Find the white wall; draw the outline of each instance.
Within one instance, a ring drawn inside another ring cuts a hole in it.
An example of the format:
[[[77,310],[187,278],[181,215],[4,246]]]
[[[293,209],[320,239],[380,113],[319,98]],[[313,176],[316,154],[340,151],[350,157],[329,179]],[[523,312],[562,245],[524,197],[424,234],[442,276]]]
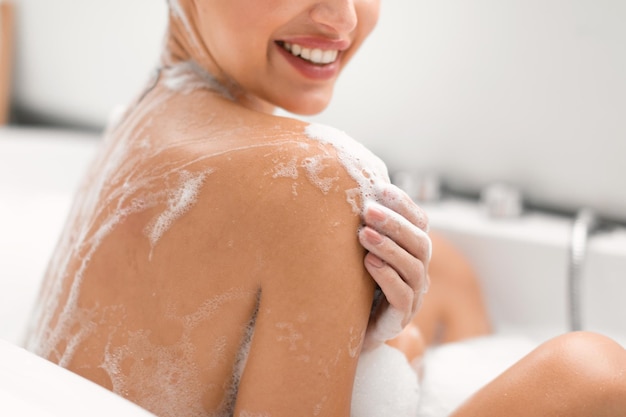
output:
[[[626,27],[626,2],[618,0],[383,0],[379,28],[338,84],[336,100],[320,119],[344,129],[376,151],[394,168],[441,172],[450,184],[475,191],[493,180],[507,181],[522,188],[529,200],[557,208],[573,209],[583,205],[593,206],[606,215],[626,219]]]
[[[380,26],[339,82],[335,102],[319,119],[342,128],[380,154],[393,168],[440,172],[448,183],[474,192],[491,181],[507,181],[522,188],[528,200],[558,208],[574,209],[583,205],[595,206],[601,213],[626,220],[626,163],[626,23],[626,2],[622,0],[383,0]],[[165,18],[165,0],[20,0],[21,18],[16,92],[18,104],[53,116],[89,124],[103,124],[112,105],[129,100],[157,59]]]
[[[113,107],[129,101],[148,78],[149,71],[157,65],[166,24],[167,0],[17,0],[18,39],[14,91],[16,105],[49,119],[58,118],[62,121],[97,127],[104,125]]]

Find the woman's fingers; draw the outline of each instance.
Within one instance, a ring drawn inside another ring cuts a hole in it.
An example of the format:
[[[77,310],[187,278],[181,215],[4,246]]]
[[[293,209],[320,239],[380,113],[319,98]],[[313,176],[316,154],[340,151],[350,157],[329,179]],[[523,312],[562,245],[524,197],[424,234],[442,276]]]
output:
[[[399,246],[412,255],[423,262],[428,263],[431,256],[431,242],[426,232],[421,228],[410,222],[400,214],[384,206],[374,202],[366,204],[363,217],[365,224],[391,239]]]
[[[428,217],[424,211],[402,190],[398,187],[392,184],[388,184],[377,194],[377,201],[386,207],[399,214],[408,221],[422,230],[428,233]]]
[[[365,265],[367,270],[380,287],[388,303],[398,311],[403,312],[402,323],[399,324],[400,330],[411,320],[413,311],[415,310],[418,295],[412,287],[406,284],[394,269],[375,255],[370,252],[365,256]]]
[[[370,274],[379,285],[386,297],[374,312],[370,320],[363,347],[366,350],[374,348],[381,344],[398,336],[411,321],[416,309],[416,305],[421,299],[421,294],[416,294],[398,275],[396,271],[374,254],[368,253],[365,258],[365,265]]]
[[[364,226],[361,230],[359,234],[360,241],[364,248],[368,250],[370,255],[375,255],[375,257],[366,257],[366,265],[373,263],[369,260],[377,259],[385,263],[385,267],[374,271],[378,272],[385,271],[385,277],[390,276],[399,280],[396,284],[400,286],[403,284],[408,286],[415,293],[420,294],[425,291],[426,282],[424,278],[428,260],[427,262],[429,240],[427,236],[421,236],[414,240],[425,240],[425,242],[411,242],[414,246],[413,251],[422,253],[419,255],[415,255],[401,246],[391,237],[382,235],[376,230],[368,226]],[[389,296],[381,284],[379,284],[385,294],[389,299]],[[390,269],[395,274],[391,274]]]
[[[376,343],[390,339],[398,335],[412,319],[421,304],[423,293],[428,289],[428,279],[427,270],[431,255],[431,241],[427,234],[428,222],[426,214],[402,191],[391,185],[378,195],[380,203],[368,202],[364,208],[363,217],[365,225],[359,232],[359,240],[368,253],[365,258],[365,266],[370,274],[380,287],[386,299],[372,318],[368,332],[368,340],[372,340]]]

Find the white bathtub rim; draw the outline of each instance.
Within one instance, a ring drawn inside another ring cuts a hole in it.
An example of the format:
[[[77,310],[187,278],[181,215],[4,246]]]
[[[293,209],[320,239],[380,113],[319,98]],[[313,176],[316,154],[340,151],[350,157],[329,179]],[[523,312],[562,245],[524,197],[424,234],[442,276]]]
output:
[[[10,415],[27,415],[31,416],[30,412],[36,412],[35,416],[48,417],[82,417],[86,416],[107,417],[118,415],[133,417],[154,417],[154,415],[125,399],[98,385],[8,342],[0,340],[0,400],[8,400],[0,403],[0,413]]]

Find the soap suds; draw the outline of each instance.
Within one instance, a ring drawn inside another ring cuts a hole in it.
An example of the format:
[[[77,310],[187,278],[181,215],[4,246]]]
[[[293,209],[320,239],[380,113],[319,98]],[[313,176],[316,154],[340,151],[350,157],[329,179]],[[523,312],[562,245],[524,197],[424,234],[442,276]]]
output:
[[[356,358],[359,354],[361,350],[364,341],[365,331],[358,332],[352,327],[350,330],[348,350],[348,353],[351,358]]]
[[[281,331],[281,333],[277,338],[277,342],[281,343],[286,342],[289,346],[289,351],[296,351],[298,348],[298,344],[303,338],[302,334],[295,330],[295,326],[291,323],[281,322],[275,325],[277,329]]]
[[[373,417],[384,416],[413,417],[418,415],[420,392],[418,377],[402,352],[385,344],[382,344],[375,348],[361,353],[357,367],[352,396],[352,408],[351,415],[357,417]]]
[[[323,172],[326,166],[323,161],[330,157],[323,155],[317,155],[309,158],[305,158],[302,163],[306,173],[306,175],[310,182],[317,186],[325,195],[332,189],[333,185],[339,178],[335,176],[335,177],[324,176]]]
[[[293,157],[288,163],[277,162],[272,178],[286,178],[297,179],[299,175],[297,168],[297,158]]]
[[[206,176],[210,174],[212,170],[205,171],[195,175],[185,170],[178,172],[179,178],[177,186],[170,188],[167,194],[166,209],[157,217],[146,226],[144,232],[148,237],[153,248],[166,231],[171,227],[173,223],[190,209],[195,204]]]
[[[336,150],[338,158],[348,173],[358,183],[358,188],[346,191],[346,196],[355,213],[360,214],[362,205],[369,200],[381,200],[382,192],[386,184],[390,183],[388,172],[384,163],[370,151],[345,133],[332,127],[319,124],[309,124],[305,130],[307,136],[315,140],[332,145]]]
[[[383,313],[374,324],[372,329],[369,330],[366,337],[370,338],[377,342],[383,343],[396,337],[403,331],[404,314],[392,306],[391,307],[386,308]]]
[[[209,73],[193,61],[184,61],[172,65],[162,69],[161,74],[164,85],[172,91],[187,95],[197,90],[208,90],[217,92],[229,100],[234,100],[234,98],[229,90],[221,84]]]
[[[196,360],[198,350],[192,339],[193,332],[203,323],[213,319],[226,304],[248,298],[256,294],[238,288],[234,288],[222,294],[207,300],[193,312],[182,316],[173,308],[168,309],[167,318],[179,322],[182,327],[182,333],[177,341],[168,345],[155,344],[152,340],[152,332],[147,330],[131,331],[127,333],[128,342],[124,345],[115,347],[109,342],[104,353],[104,360],[99,367],[107,373],[113,384],[113,391],[126,396],[132,396],[138,404],[165,417],[175,417],[180,415],[180,410],[185,410],[185,415],[196,417],[207,415],[203,407],[203,396],[212,387],[204,386]],[[224,353],[229,342],[227,337],[219,336],[212,344],[211,352],[215,353],[209,366],[213,368],[224,362]],[[247,357],[254,322],[254,318],[243,332],[243,342],[239,342],[240,347],[236,367]],[[232,395],[236,390],[241,372],[235,374],[224,400],[227,404],[232,402]],[[185,387],[184,394],[180,389],[181,385]],[[141,351],[141,356],[136,355]]]
[[[153,332],[147,329],[123,330],[123,306],[85,306],[80,303],[81,288],[88,269],[103,243],[118,227],[135,215],[151,210],[155,212],[141,231],[153,250],[178,221],[193,208],[216,169],[209,167],[214,159],[234,159],[235,153],[264,148],[266,157],[276,156],[274,169],[269,171],[275,180],[292,180],[292,195],[297,196],[298,180],[303,177],[325,194],[333,191],[340,179],[333,170],[337,158],[358,186],[346,192],[346,199],[356,214],[368,200],[381,200],[389,180],[385,165],[363,146],[338,130],[319,125],[309,125],[304,132],[312,141],[298,140],[299,132],[277,132],[275,136],[233,145],[187,159],[160,158],[205,137],[159,143],[147,133],[158,120],[159,110],[168,100],[178,94],[189,94],[198,89],[210,89],[227,95],[227,90],[216,83],[215,79],[190,62],[162,69],[158,81],[166,87],[139,106],[129,108],[106,134],[102,150],[80,192],[70,214],[72,227],[66,228],[53,258],[34,320],[37,325],[29,341],[28,348],[42,356],[55,359],[63,366],[68,366],[84,341],[98,332],[108,332],[109,341],[104,350],[100,367],[110,378],[115,392],[135,398],[147,408],[158,410],[162,416],[176,415],[182,409],[190,416],[203,415],[203,397],[211,387],[204,386],[196,362],[197,348],[192,341],[191,333],[216,315],[227,303],[238,302],[251,296],[249,292],[236,288],[206,300],[188,315],[170,305],[164,317],[180,324],[182,331],[179,339],[170,345],[161,345]],[[243,332],[240,349],[220,414],[227,415],[232,410],[253,335],[254,319]],[[277,342],[298,353],[297,360],[305,362],[315,361],[308,344],[297,330],[298,323],[303,324],[309,319],[301,314],[294,323],[282,322],[275,325],[280,332]],[[210,368],[224,366],[226,350],[234,342],[222,334],[204,348],[211,353]],[[328,378],[332,378],[345,349],[333,358],[319,363],[321,372]],[[361,347],[362,334],[350,333],[347,354],[354,359]],[[285,150],[294,146],[308,153],[306,157],[284,157]],[[183,23],[188,24],[178,2],[171,0],[171,6]],[[121,346],[112,341],[121,337],[128,342]],[[157,166],[145,162],[157,159],[164,162]],[[336,155],[320,144],[330,144]],[[323,397],[317,410],[321,410],[325,401]],[[180,392],[180,385],[186,388],[183,396]]]

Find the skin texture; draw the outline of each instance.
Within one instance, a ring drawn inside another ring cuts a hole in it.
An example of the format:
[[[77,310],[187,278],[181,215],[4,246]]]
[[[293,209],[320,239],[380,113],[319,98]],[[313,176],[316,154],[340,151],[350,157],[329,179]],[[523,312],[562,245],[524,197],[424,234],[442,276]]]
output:
[[[183,11],[184,19],[174,12],[170,23],[171,32],[163,58],[165,66],[192,60],[211,73],[241,106],[266,113],[278,106],[296,113],[306,114],[319,112],[329,103],[337,76],[373,29],[378,19],[379,0],[290,1],[268,0],[264,1],[240,0],[232,2],[179,0],[178,4]],[[426,216],[408,196],[395,187],[381,192],[384,203],[391,209],[383,221],[373,219],[370,210],[365,209],[362,217],[366,227],[359,232],[360,243],[369,251],[365,259],[365,266],[386,296],[369,327],[377,330],[378,318],[389,318],[389,312],[398,312],[398,329],[409,323],[416,313],[426,277],[430,243],[420,230],[427,229]],[[296,69],[278,52],[278,44],[285,41],[300,43],[305,46],[327,49],[340,48],[339,53],[330,76],[320,78],[304,75]],[[371,348],[385,341],[369,337],[365,346]],[[398,331],[390,332],[390,337],[397,335]],[[258,19],[259,15],[267,16],[267,19]],[[377,231],[383,236],[377,238]]]
[[[192,173],[213,169],[195,205],[166,232],[152,249],[143,232],[163,206],[130,215],[107,235],[92,257],[81,284],[76,312],[97,311],[86,324],[93,327],[70,358],[64,345],[76,334],[72,328],[53,349],[48,358],[96,382],[119,393],[159,415],[179,415],[186,409],[198,415],[207,412],[265,412],[274,415],[347,415],[357,355],[368,321],[374,285],[363,263],[365,252],[355,233],[360,221],[345,199],[345,190],[355,186],[338,161],[330,159],[324,171],[338,177],[335,188],[325,195],[305,177],[297,183],[297,196],[292,194],[293,179],[278,179],[260,173],[273,171],[276,159],[308,158],[316,155],[311,140],[302,135],[299,123],[281,120],[280,137],[265,136],[278,121],[216,98],[213,92],[198,92],[199,103],[187,97],[165,102],[157,113],[145,116],[159,121],[143,133],[152,137],[152,143],[176,137],[176,142],[136,168],[142,171],[157,170],[171,160],[183,162]],[[193,164],[198,156],[222,151],[223,141],[211,141],[207,131],[226,128],[221,122],[218,126],[193,125],[183,132],[160,115],[182,115],[190,110],[189,101],[201,117],[197,120],[235,120],[245,116],[247,121],[236,136],[230,136],[227,146],[257,146],[284,138],[284,143],[246,149]],[[229,395],[230,383],[247,327],[254,319],[254,334],[236,398]],[[106,359],[129,349],[134,350],[114,367]],[[185,326],[185,318],[196,315],[197,326]],[[210,300],[221,300],[213,310],[202,309]],[[191,376],[185,379],[172,373],[174,366]],[[77,258],[67,272],[68,277],[76,276]],[[311,143],[308,151],[292,143],[295,136],[299,143]],[[180,355],[184,363],[161,358]],[[233,188],[233,181],[245,185]],[[151,379],[159,382],[145,386]],[[160,94],[158,86],[151,94]],[[166,187],[158,182],[153,187]]]
[[[476,394],[451,416],[459,417],[480,415],[490,417],[506,415],[516,417],[539,415],[551,417],[562,416],[574,417],[593,416],[626,416],[626,355],[623,347],[606,337],[598,334],[583,332],[576,332],[560,336],[545,343],[514,365]]]

